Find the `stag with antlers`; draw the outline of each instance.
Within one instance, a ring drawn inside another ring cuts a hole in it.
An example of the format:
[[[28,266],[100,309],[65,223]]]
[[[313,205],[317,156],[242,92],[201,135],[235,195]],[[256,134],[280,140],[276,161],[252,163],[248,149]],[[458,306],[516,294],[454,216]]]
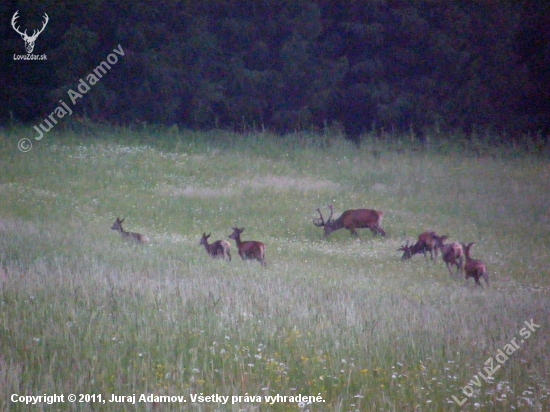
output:
[[[352,236],[358,236],[356,229],[366,228],[370,229],[373,235],[380,234],[385,237],[386,233],[381,226],[381,222],[383,218],[384,212],[368,209],[364,209],[348,210],[344,211],[340,217],[335,220],[332,220],[333,212],[333,205],[329,205],[330,214],[327,220],[325,221],[320,210],[320,208],[316,209],[320,215],[320,219],[314,219],[313,222],[315,226],[324,228],[324,237],[328,237],[332,232],[343,228],[349,230]]]
[[[16,21],[18,18],[18,11],[16,11],[12,18],[11,23],[14,30],[21,36],[25,43],[25,47],[28,54],[30,54],[33,52],[36,40],[45,28],[49,20],[48,14],[44,13],[44,21],[41,29],[35,30],[31,36],[27,35],[27,29],[22,33],[16,25]]]

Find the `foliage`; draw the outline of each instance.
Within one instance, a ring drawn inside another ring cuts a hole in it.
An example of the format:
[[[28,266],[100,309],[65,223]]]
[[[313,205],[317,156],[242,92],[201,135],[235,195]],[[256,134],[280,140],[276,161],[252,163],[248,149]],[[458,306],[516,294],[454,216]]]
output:
[[[48,115],[61,96],[77,84],[80,77],[98,65],[119,43],[127,54],[76,109],[78,114],[102,121],[125,124],[144,122],[200,128],[226,128],[235,130],[268,129],[280,132],[323,128],[335,122],[343,125],[348,136],[355,137],[368,130],[425,131],[433,129],[472,131],[474,127],[526,132],[548,131],[550,112],[548,90],[549,57],[548,6],[536,1],[516,2],[477,1],[472,4],[455,1],[322,1],[295,0],[277,1],[218,1],[118,2],[114,4],[100,0],[81,2],[64,1],[36,4],[28,0],[0,8],[0,15],[6,23],[15,10],[21,10],[22,23],[32,28],[43,12],[50,13],[50,24],[37,43],[37,52],[49,54],[48,61],[26,64],[24,77],[20,75],[22,62],[9,60],[0,70],[0,99],[6,103],[0,113],[0,120],[34,121]],[[21,54],[21,39],[7,26],[2,41],[3,49]]]

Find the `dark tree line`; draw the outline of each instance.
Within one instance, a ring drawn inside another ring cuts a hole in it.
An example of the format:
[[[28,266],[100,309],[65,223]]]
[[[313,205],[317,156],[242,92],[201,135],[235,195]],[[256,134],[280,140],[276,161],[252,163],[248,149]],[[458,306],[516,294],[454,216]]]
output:
[[[0,68],[0,120],[30,122],[45,118],[58,103],[120,43],[126,55],[73,107],[76,112],[95,121],[123,124],[141,121],[198,128],[218,127],[239,130],[261,126],[281,132],[324,127],[338,121],[350,136],[358,136],[363,130],[424,130],[432,128],[467,131],[476,126],[502,129],[512,132],[549,131],[550,105],[550,7],[546,1],[480,0],[464,1],[402,0],[316,0],[187,0],[147,1],[62,0],[56,1],[10,1],[0,4],[3,62]],[[12,55],[25,53],[21,38],[9,25],[15,10],[19,10],[21,28],[39,28],[43,14],[48,12],[50,23],[37,40],[34,54],[47,54],[47,61],[17,61]]]

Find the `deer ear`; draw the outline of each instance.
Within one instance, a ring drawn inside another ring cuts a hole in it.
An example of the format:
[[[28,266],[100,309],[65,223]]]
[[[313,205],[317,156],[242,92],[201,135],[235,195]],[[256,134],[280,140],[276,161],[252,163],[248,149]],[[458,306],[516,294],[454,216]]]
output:
[[[243,227],[239,229],[240,232],[244,232],[245,228]]]

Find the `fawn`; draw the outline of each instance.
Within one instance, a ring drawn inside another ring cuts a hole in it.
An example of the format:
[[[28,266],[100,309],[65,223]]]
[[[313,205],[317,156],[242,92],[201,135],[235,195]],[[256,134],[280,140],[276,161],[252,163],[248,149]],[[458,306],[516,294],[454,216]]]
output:
[[[265,253],[266,247],[264,243],[256,241],[242,241],[240,235],[244,231],[244,227],[242,228],[233,227],[233,233],[228,238],[235,240],[238,250],[239,255],[243,260],[252,259],[258,260],[264,268],[266,266],[265,257]]]
[[[479,280],[480,277],[483,277],[488,287],[489,285],[489,281],[487,269],[485,264],[480,260],[472,259],[470,256],[470,248],[476,243],[472,243],[466,244],[462,243],[465,255],[466,260],[465,265],[465,274],[466,282],[470,277],[474,278],[477,285],[483,287]]]
[[[123,229],[122,224],[124,220],[117,217],[116,221],[113,224],[111,228],[113,230],[117,230],[121,235],[123,239],[127,240],[131,240],[135,242],[140,244],[144,244],[149,242],[149,240],[146,236],[139,233],[127,232]]]
[[[231,262],[230,245],[228,241],[222,240],[218,240],[209,245],[208,240],[211,234],[206,235],[204,232],[200,241],[200,245],[204,245],[207,252],[211,257],[224,259],[226,258]]]
[[[434,260],[434,252],[437,259],[439,249],[438,244],[446,239],[447,239],[447,235],[439,237],[433,230],[428,232],[424,232],[419,235],[417,242],[413,245],[409,246],[408,239],[406,245],[402,246],[396,250],[404,252],[402,256],[401,260],[405,260],[409,259],[416,254],[422,253],[427,260],[426,252],[430,252],[430,256],[432,261]]]

